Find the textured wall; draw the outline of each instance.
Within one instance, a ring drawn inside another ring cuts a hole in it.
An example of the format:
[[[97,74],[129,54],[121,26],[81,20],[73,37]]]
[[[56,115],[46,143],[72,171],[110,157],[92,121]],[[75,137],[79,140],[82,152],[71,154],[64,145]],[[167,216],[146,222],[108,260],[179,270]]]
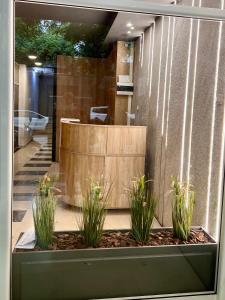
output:
[[[168,17],[159,17],[152,26],[145,31],[144,35],[137,40],[135,46],[134,80],[135,86],[134,99],[132,105],[132,111],[136,114],[135,125],[148,125],[147,157],[146,162],[146,172],[153,180],[153,189],[158,199],[157,216],[162,225],[171,225],[171,201],[169,192],[171,179],[171,175],[179,176],[182,180],[190,180],[196,189],[196,201],[193,224],[205,226],[213,235],[218,230],[216,222],[219,218],[221,195],[223,147],[225,142],[222,138],[224,127],[225,71],[225,42],[223,38],[225,33],[225,24],[218,22],[203,21],[189,19]],[[207,0],[195,0],[192,4],[208,7],[212,1]],[[223,1],[215,0],[217,7],[223,6]],[[188,4],[190,0],[183,0],[181,4]]]

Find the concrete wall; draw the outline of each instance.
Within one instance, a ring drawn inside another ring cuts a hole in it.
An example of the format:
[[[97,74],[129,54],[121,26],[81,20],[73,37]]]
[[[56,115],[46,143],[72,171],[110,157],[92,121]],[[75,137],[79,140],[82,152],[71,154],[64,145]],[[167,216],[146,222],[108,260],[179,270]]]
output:
[[[176,175],[182,180],[190,180],[196,189],[196,201],[193,221],[194,225],[203,225],[212,234],[217,235],[221,198],[221,188],[223,177],[221,164],[223,156],[224,141],[222,137],[224,129],[225,71],[225,39],[221,39],[225,32],[225,24],[218,22],[213,22],[171,17],[159,17],[151,27],[136,41],[135,48],[134,79],[135,88],[132,109],[136,116],[135,125],[148,125],[147,157],[146,162],[146,172],[153,180],[153,189],[158,200],[157,215],[160,223],[166,226],[171,225],[171,208],[170,189],[171,175]],[[202,0],[201,5],[206,7],[210,5],[211,0]],[[183,0],[180,4],[187,4],[190,0]],[[220,0],[216,0],[217,4],[218,8],[222,4]],[[194,4],[199,5],[199,0],[195,0]]]

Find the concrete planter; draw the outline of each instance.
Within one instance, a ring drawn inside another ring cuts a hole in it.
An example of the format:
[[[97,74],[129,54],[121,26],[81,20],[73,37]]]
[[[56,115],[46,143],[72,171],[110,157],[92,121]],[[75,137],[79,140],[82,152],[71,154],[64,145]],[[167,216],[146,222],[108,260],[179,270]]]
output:
[[[215,288],[216,266],[218,244],[212,244],[165,246],[154,246],[149,247],[93,249],[56,251],[24,252],[18,253],[14,252],[12,264],[13,271],[12,286],[13,289],[12,300],[63,300],[116,298],[120,299],[124,297],[135,296],[132,300],[142,296],[164,295],[182,293],[197,293],[214,292]]]

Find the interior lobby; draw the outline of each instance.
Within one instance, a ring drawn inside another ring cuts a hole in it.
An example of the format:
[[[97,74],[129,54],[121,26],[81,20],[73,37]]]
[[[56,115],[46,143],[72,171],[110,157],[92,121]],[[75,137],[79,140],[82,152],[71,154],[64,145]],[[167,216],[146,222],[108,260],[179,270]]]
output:
[[[221,103],[224,95],[225,81],[223,63],[225,59],[225,40],[221,38],[220,23],[202,20],[142,14],[98,10],[18,2],[15,7],[16,23],[14,127],[14,174],[13,197],[13,246],[20,234],[33,226],[32,201],[36,192],[37,180],[46,173],[55,178],[58,202],[55,223],[55,230],[74,230],[78,228],[77,222],[89,179],[103,177],[106,183],[113,183],[107,210],[105,229],[125,229],[130,227],[130,216],[127,190],[132,179],[144,174],[151,182],[151,190],[157,199],[157,207],[153,227],[171,226],[171,215],[170,182],[173,175],[194,184],[197,196],[192,225],[202,226],[217,239],[219,229],[218,220],[221,205],[221,171],[219,167],[223,153],[223,139],[224,107]],[[48,48],[43,51],[37,41],[32,53],[21,48],[20,41],[27,37],[36,27],[43,36]],[[60,33],[64,40],[55,51],[48,42],[47,34],[55,36]],[[215,42],[208,44],[209,37]]]

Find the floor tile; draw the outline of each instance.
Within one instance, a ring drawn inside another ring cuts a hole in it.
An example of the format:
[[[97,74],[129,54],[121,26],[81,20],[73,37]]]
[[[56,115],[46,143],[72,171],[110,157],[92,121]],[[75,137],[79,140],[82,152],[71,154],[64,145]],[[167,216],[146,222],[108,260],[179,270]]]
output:
[[[13,201],[32,201],[32,200],[35,195],[33,194],[26,194],[28,195],[24,194],[23,195],[18,193],[14,195],[13,196]]]
[[[34,186],[14,186],[13,189],[13,193],[32,193],[36,192],[36,187]]]
[[[47,153],[36,153],[35,156],[46,156],[50,158],[51,160],[51,156],[49,152],[45,152]]]
[[[37,179],[33,179],[35,180],[14,180],[14,186],[36,186],[37,184]]]
[[[26,170],[24,171],[20,171],[15,174],[18,175],[45,175],[46,173],[46,171],[37,170],[31,171],[27,170],[29,171]]]
[[[14,210],[13,213],[13,222],[22,222],[23,219],[26,213],[26,210]]]
[[[50,158],[36,157],[38,158],[33,157],[35,158],[31,158],[30,161],[50,161],[51,163],[51,159]]]
[[[45,152],[51,154],[51,152],[49,148],[42,148],[38,151],[43,152]],[[48,151],[48,149],[49,149],[49,150]]]
[[[47,163],[49,164],[45,163],[47,164],[43,163],[39,163],[41,164],[35,163],[27,163],[23,166],[26,167],[50,167],[51,165],[51,163]]]

